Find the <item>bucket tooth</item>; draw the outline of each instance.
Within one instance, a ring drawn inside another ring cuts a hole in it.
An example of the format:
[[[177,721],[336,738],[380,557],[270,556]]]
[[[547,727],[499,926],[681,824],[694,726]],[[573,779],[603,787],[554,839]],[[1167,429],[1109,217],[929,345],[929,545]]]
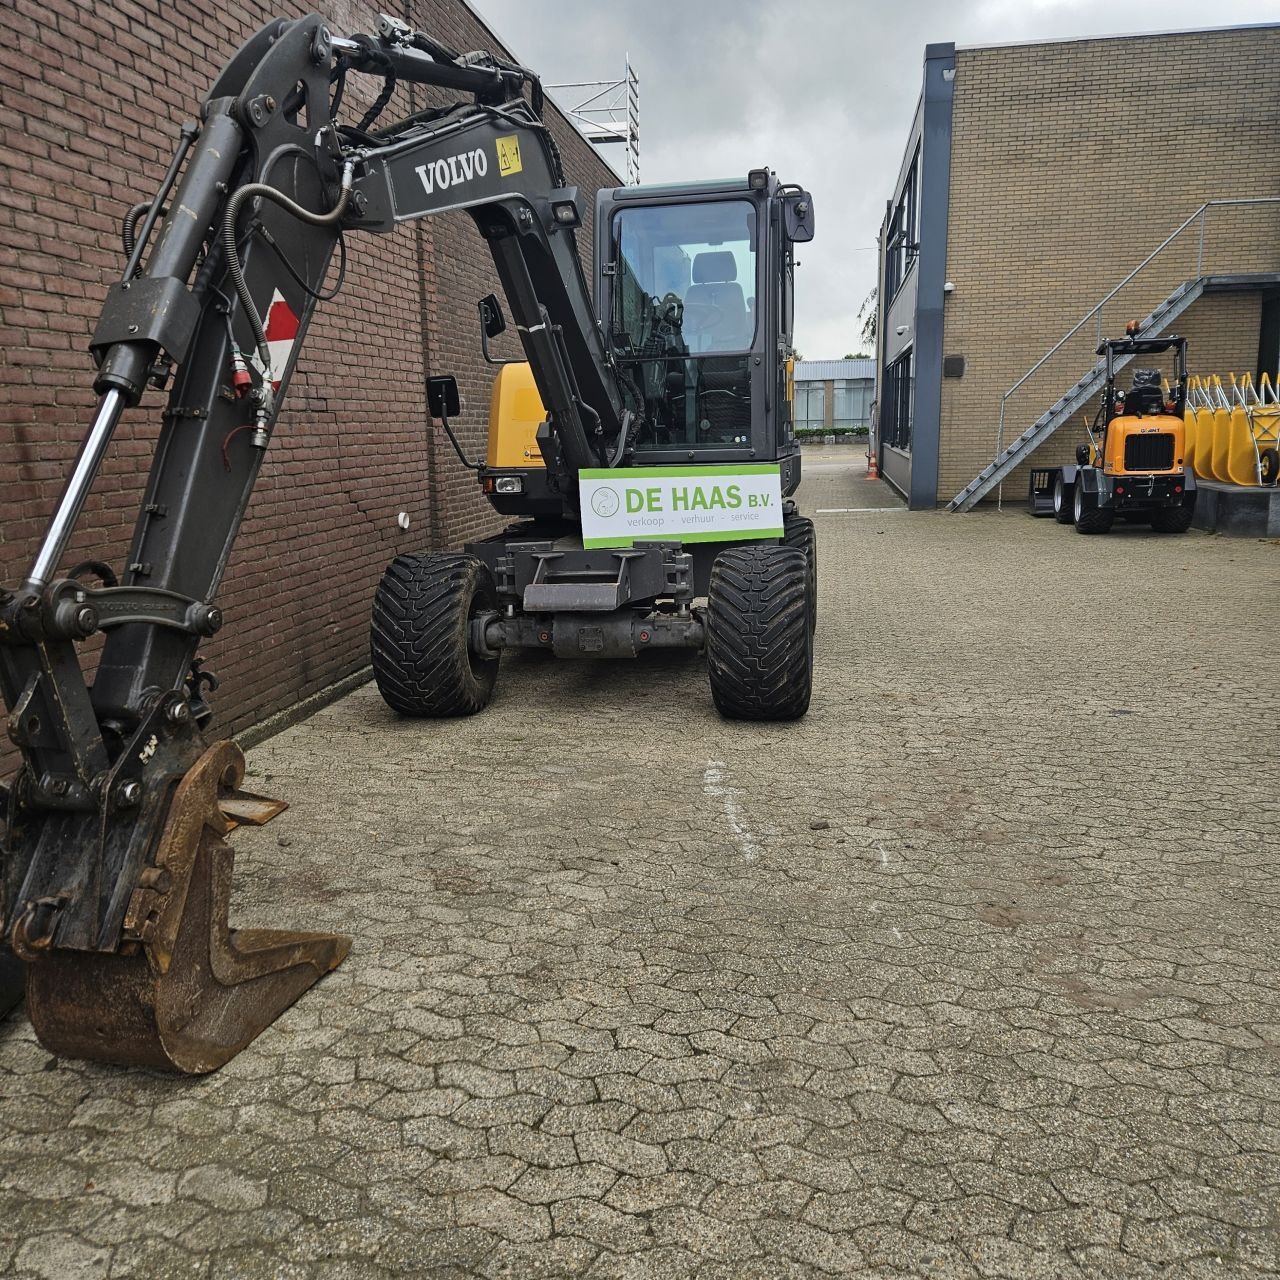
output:
[[[231,830],[238,826],[264,826],[282,813],[288,806],[286,802],[244,791],[235,791],[220,798],[219,807]]]
[[[224,838],[231,826],[219,802],[243,780],[244,757],[234,742],[217,742],[195,763],[176,788],[153,864],[142,873],[126,914],[121,948],[112,954],[25,945],[21,920],[14,932],[14,948],[27,963],[27,1010],[41,1044],[57,1055],[123,1064],[162,1067],[196,1075],[218,1069],[248,1044],[348,953],[351,939],[337,935],[268,930],[232,930],[228,921],[234,854]]]

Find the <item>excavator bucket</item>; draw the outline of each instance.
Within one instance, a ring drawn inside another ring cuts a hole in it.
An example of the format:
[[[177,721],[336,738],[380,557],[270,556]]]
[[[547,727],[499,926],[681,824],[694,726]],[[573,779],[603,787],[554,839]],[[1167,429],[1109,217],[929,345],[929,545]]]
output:
[[[177,785],[153,863],[143,874],[128,906],[122,947],[115,954],[46,948],[20,920],[14,930],[14,948],[27,967],[27,1011],[41,1044],[57,1055],[200,1074],[215,1070],[240,1051],[322,976],[337,966],[350,950],[350,939],[337,935],[269,930],[232,930],[228,924],[233,854],[224,838],[235,822],[251,821],[261,798],[238,794],[245,758],[234,742],[222,741],[207,750]]]

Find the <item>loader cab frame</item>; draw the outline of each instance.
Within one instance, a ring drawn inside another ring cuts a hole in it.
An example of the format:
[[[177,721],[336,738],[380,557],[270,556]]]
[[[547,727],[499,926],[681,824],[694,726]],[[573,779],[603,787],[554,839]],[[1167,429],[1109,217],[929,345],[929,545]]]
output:
[[[785,494],[799,483],[799,445],[794,434],[787,368],[791,353],[795,265],[793,240],[812,236],[812,201],[806,194],[783,187],[772,172],[761,169],[742,179],[607,189],[598,193],[595,223],[596,305],[611,356],[634,395],[643,425],[634,442],[634,466],[780,461]]]

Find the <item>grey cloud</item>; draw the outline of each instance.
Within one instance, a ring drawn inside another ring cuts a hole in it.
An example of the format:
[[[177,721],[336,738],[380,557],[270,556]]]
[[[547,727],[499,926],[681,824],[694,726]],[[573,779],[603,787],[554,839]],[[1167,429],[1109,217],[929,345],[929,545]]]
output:
[[[812,0],[802,5],[752,0],[657,0],[628,6],[581,0],[477,0],[477,8],[515,52],[550,83],[618,76],[628,50],[641,82],[641,165],[643,181],[674,181],[742,172],[764,163],[814,192],[819,236],[801,252],[796,343],[808,358],[834,357],[859,347],[857,309],[876,279],[874,245],[920,90],[924,45],[933,42],[972,44],[1193,28],[1206,25],[1206,7],[1190,0],[1117,4],[1107,0],[906,0],[899,4],[854,4]],[[1210,13],[1216,26],[1274,20],[1274,0],[1219,0]],[[616,147],[605,151],[616,166],[623,162]]]

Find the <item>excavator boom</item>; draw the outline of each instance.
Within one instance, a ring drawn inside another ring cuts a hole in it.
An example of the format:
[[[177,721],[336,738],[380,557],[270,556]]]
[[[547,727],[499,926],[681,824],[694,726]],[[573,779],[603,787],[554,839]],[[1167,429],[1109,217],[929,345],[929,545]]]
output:
[[[335,294],[346,268],[345,235],[387,232],[407,220],[465,208],[489,247],[549,421],[541,443],[550,478],[572,503],[578,471],[620,461],[634,417],[595,318],[573,235],[581,213],[540,110],[541,90],[532,73],[485,54],[460,54],[384,15],[377,36],[334,37],[322,16],[271,22],[243,45],[215,80],[197,123],[187,124],[159,191],[125,217],[125,269],[108,296],[91,344],[100,403],[26,579],[0,594],[0,684],[22,767],[0,790],[0,977],[22,962],[35,1030],[52,1050],[73,1055],[207,1071],[224,1062],[347,952],[346,938],[227,930],[231,854],[224,838],[233,820],[256,807],[237,795],[244,763],[235,744],[206,740],[208,675],[200,670],[196,649],[224,624],[215,598],[315,307]],[[119,574],[98,561],[64,570],[68,543],[121,416],[152,389],[171,385],[126,565]],[[463,91],[469,98],[377,127],[396,83],[404,81]],[[355,126],[337,119],[346,78],[354,72],[382,76],[379,100]],[[106,637],[93,688],[84,681],[75,646],[100,632]],[[338,282],[325,290],[337,255]]]

